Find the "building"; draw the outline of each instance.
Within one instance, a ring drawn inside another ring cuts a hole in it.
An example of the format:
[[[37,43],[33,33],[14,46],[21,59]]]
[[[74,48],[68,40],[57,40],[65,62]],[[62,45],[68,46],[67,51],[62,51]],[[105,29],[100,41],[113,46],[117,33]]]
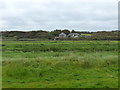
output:
[[[77,33],[71,33],[66,37],[74,38],[78,38],[79,36],[79,34]]]
[[[59,34],[59,36],[54,38],[54,40],[57,40],[67,38],[79,38],[80,35],[77,33],[69,33],[67,36],[66,34],[62,32],[62,33]]]
[[[60,33],[59,36],[54,38],[54,40],[57,40],[62,39],[67,37],[68,36],[64,33]]]
[[[60,33],[59,36],[59,38],[66,38],[68,36],[64,33]]]

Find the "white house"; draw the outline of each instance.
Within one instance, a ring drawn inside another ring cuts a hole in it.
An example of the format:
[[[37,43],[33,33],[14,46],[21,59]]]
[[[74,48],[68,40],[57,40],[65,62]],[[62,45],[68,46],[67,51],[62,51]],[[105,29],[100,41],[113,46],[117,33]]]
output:
[[[59,36],[59,38],[66,38],[68,36],[64,33],[60,33]]]
[[[79,36],[79,34],[77,33],[71,33],[66,37],[74,38],[78,38]]]
[[[56,40],[66,38],[79,38],[79,35],[81,34],[75,33],[69,33],[67,36],[66,34],[62,32],[62,33],[59,34],[59,36],[54,38],[54,40]]]

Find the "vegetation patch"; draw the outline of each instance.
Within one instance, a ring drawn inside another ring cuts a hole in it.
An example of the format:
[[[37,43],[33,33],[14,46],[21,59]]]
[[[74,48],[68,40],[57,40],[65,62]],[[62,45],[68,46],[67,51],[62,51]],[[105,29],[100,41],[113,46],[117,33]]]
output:
[[[3,88],[117,88],[118,86],[118,70],[119,72],[118,65],[118,42],[116,41],[3,41],[3,60],[2,62],[3,66],[2,70],[3,80]]]

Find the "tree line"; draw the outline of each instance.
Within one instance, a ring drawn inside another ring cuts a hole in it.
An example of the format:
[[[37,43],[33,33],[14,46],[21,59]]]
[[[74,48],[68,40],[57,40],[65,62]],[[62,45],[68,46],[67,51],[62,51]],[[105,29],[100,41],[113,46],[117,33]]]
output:
[[[73,30],[71,31],[66,29],[64,30],[59,30],[57,29],[53,31],[45,31],[41,30],[35,31],[27,31],[29,32],[21,31],[2,31],[1,33],[3,41],[5,39],[21,40],[33,39],[48,40],[54,40],[55,37],[59,36],[59,34],[63,32],[64,33],[67,35],[70,33],[78,33],[83,37],[75,38],[64,38],[64,40],[119,40],[119,37],[118,36],[120,32],[119,30],[111,31],[105,31],[89,32],[77,31]],[[84,36],[86,35],[82,36],[82,34],[87,34],[85,35],[89,34],[92,36],[87,38]]]

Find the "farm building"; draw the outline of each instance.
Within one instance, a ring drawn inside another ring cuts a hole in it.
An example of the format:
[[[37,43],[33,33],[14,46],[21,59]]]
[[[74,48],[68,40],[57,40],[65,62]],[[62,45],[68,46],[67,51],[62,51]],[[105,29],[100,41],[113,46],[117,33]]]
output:
[[[71,33],[66,37],[74,38],[78,38],[79,36],[79,34],[77,33]]]
[[[54,38],[54,40],[56,40],[64,38],[78,38],[79,36],[79,34],[77,33],[70,33],[67,35],[64,33],[60,33],[59,36]]]
[[[64,33],[60,33],[59,36],[59,38],[66,38],[68,36]]]
[[[54,40],[57,40],[62,38],[66,38],[68,36],[64,33],[60,33],[59,36],[54,38]]]

